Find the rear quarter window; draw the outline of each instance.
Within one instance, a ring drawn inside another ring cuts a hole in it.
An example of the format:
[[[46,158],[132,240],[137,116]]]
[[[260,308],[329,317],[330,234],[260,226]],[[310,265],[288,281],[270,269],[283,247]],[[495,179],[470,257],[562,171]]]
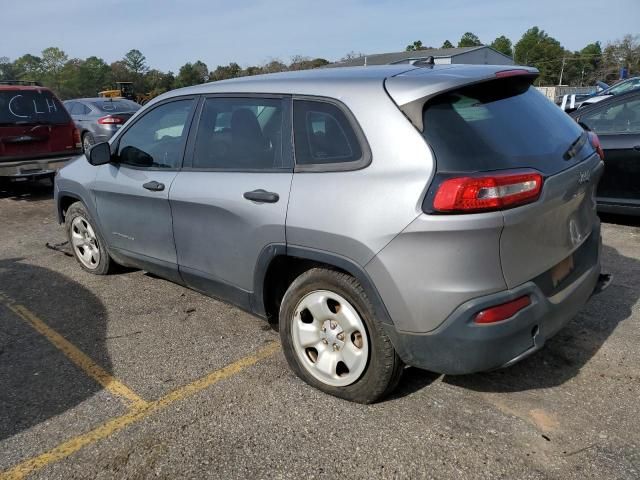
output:
[[[70,122],[70,117],[62,103],[48,90],[0,90],[0,124],[38,124],[42,123],[47,124],[65,124]]]
[[[311,100],[295,100],[293,110],[294,134],[296,164],[300,166],[317,166],[318,168],[336,166],[340,169],[360,168],[367,159],[362,145],[362,141],[344,111],[336,105],[328,102]]]

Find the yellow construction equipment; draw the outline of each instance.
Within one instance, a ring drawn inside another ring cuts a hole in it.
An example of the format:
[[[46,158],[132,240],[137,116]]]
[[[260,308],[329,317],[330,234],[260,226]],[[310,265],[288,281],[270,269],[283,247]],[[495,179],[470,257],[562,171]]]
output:
[[[134,89],[133,82],[117,81],[119,82],[115,82],[116,87],[115,89],[105,90],[98,93],[99,97],[106,98],[123,98],[131,100],[143,105],[149,101],[153,97],[150,93],[144,94],[136,94]]]

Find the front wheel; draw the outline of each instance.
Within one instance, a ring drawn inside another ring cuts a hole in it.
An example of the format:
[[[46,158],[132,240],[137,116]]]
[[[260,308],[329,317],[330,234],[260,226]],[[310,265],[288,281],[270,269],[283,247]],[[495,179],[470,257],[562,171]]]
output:
[[[364,290],[356,279],[346,274],[326,269],[314,268],[300,275],[290,286],[284,296],[280,310],[280,334],[285,355],[292,370],[307,383],[331,395],[360,403],[372,403],[392,391],[399,381],[403,366],[390,341],[375,318],[373,308]]]
[[[71,245],[74,256],[82,268],[91,273],[98,275],[107,275],[113,268],[114,264],[107,252],[104,243],[97,230],[85,206],[80,202],[75,202],[67,210],[65,217],[65,227],[70,245]]]

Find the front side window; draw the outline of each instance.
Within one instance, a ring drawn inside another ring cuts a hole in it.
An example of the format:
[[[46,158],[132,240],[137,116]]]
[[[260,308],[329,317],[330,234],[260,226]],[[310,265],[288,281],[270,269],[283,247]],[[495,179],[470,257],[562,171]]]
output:
[[[192,167],[198,169],[249,170],[266,170],[283,168],[282,155],[283,127],[283,103],[282,99],[262,98],[207,98],[204,104],[199,122]]]
[[[179,167],[181,163],[188,129],[187,125],[194,103],[193,99],[185,99],[171,102],[158,106],[142,117],[123,134],[119,141],[117,154],[120,163],[133,166],[140,167],[174,169]]]
[[[598,134],[635,134],[640,133],[640,97],[635,99],[611,105],[585,115],[580,118],[580,121]]]
[[[356,162],[362,159],[363,153],[356,134],[346,116],[336,105],[327,102],[304,100],[295,100],[294,105],[294,131],[296,163],[300,165],[317,165]]]

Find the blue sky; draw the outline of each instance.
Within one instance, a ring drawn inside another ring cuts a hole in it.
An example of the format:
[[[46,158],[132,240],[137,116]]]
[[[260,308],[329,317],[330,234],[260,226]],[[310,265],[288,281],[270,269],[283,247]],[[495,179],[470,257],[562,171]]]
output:
[[[150,66],[164,70],[175,70],[188,61],[202,60],[212,69],[235,60],[243,66],[264,63],[274,58],[288,61],[293,54],[337,60],[348,52],[378,53],[403,50],[407,44],[419,38],[426,45],[439,47],[446,38],[455,44],[465,31],[475,32],[485,44],[503,33],[516,42],[527,28],[537,25],[559,40],[567,49],[578,49],[598,39],[605,44],[628,33],[640,34],[640,0],[394,0],[270,0],[224,1],[206,0],[106,0],[0,0],[2,15],[0,31],[0,55],[13,59],[26,53],[37,54],[48,46],[59,46],[71,57],[99,56],[109,62],[120,59],[129,49],[136,48],[144,53]]]

